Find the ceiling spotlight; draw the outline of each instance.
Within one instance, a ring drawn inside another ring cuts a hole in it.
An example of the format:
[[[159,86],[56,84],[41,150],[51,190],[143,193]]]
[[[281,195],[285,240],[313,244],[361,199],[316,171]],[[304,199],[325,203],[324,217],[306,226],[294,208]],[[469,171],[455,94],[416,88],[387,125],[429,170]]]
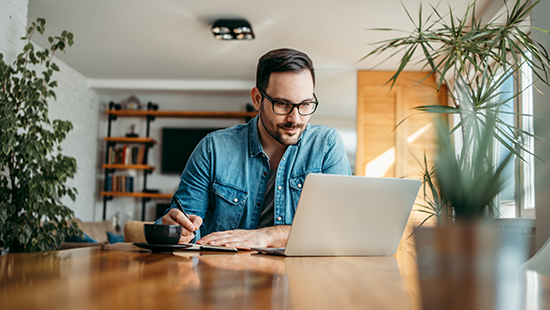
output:
[[[215,39],[222,40],[250,40],[254,39],[254,35],[251,26],[249,22],[243,19],[220,19],[215,21],[211,29],[212,34],[213,34]]]
[[[211,29],[212,33],[217,34],[222,34],[229,33],[231,30],[229,28],[225,27],[214,27]]]

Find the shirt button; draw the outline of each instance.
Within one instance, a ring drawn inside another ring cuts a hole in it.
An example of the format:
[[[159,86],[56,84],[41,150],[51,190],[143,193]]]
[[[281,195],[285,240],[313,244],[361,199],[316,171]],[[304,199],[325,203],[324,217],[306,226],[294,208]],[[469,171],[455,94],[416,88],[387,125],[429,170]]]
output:
[[[238,199],[236,198],[235,197],[233,201],[235,202],[238,202]]]
[[[302,187],[302,184],[299,184],[297,185],[299,189],[300,188]]]
[[[269,174],[266,172],[264,172],[263,175],[266,176]]]
[[[277,187],[279,191],[280,190],[283,188],[280,186]]]
[[[283,219],[280,217],[278,217],[277,220],[280,221]]]
[[[261,203],[257,203],[257,206],[261,206]]]
[[[284,162],[285,158],[285,157],[283,157],[282,159]]]

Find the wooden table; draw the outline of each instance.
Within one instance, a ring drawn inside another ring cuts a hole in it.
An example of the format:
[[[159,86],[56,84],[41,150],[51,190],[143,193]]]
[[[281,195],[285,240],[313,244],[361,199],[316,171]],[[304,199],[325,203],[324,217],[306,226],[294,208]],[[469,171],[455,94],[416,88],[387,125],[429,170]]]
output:
[[[352,257],[288,258],[261,255],[254,252],[244,251],[234,254],[211,254],[195,252],[181,252],[174,254],[153,254],[129,244],[117,244],[109,246],[73,249],[46,253],[22,254],[11,254],[0,257],[0,309],[221,309],[420,309],[419,287],[412,253],[400,250],[395,257]],[[532,288],[534,309],[548,309],[549,301],[550,277],[532,274],[531,279],[536,288]]]

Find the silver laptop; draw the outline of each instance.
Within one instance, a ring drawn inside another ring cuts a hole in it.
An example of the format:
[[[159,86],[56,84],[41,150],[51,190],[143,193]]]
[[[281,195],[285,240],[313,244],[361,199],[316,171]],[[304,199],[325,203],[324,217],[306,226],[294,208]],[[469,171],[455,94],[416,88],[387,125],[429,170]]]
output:
[[[288,256],[390,256],[395,254],[401,239],[421,183],[419,180],[387,178],[374,178],[358,176],[347,176],[323,174],[309,174],[305,179],[302,191],[287,243],[285,248],[263,248],[255,247],[251,249],[266,254],[274,254]]]

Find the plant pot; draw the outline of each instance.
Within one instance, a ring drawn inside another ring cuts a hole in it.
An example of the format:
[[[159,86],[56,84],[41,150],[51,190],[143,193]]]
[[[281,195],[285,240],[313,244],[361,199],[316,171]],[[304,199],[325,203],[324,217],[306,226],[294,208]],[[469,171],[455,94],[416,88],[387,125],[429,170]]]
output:
[[[523,304],[522,291],[523,287],[521,274],[518,267],[527,259],[527,240],[520,230],[510,227],[501,227],[485,222],[476,221],[472,222],[458,222],[446,226],[430,228],[422,227],[416,230],[415,237],[417,256],[418,271],[423,309],[521,309]]]

